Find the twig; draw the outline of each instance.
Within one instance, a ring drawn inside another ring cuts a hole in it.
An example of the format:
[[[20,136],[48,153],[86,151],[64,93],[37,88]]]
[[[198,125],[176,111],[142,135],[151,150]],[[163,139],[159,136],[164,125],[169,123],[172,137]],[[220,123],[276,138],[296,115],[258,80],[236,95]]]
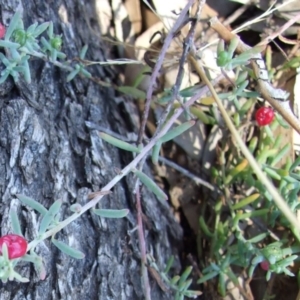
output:
[[[235,10],[233,14],[226,19],[225,19],[223,23],[225,27],[229,25],[235,21],[237,19],[252,5],[249,0],[249,3],[247,3],[242,6],[236,10]]]
[[[154,86],[163,62],[166,52],[169,47],[174,36],[184,21],[186,17],[186,15],[189,9],[193,4],[195,0],[189,0],[187,4],[183,10],[182,10],[177,19],[174,25],[166,37],[164,41],[164,43],[157,59],[157,61],[151,75],[149,87],[147,91],[145,107],[142,118],[142,123],[139,132],[138,141],[136,143],[141,144],[143,138],[147,120],[148,118],[151,101],[152,101],[153,87]]]
[[[173,27],[170,31],[164,42],[164,44],[154,67],[153,72],[150,79],[150,83],[149,87],[147,91],[147,97],[140,130],[139,129],[138,145],[142,142],[143,137],[147,119],[148,119],[149,110],[152,96],[153,88],[156,78],[160,69],[166,52],[175,34],[178,30],[183,22],[187,12],[189,8],[194,1],[190,1],[185,8],[181,13]],[[138,225],[138,231],[139,243],[141,254],[141,268],[144,293],[147,300],[151,300],[150,287],[148,273],[146,266],[147,261],[146,254],[146,244],[143,231],[142,212],[141,200],[140,193],[139,180],[137,179],[135,184],[136,200],[137,215]],[[173,91],[174,100],[177,95],[182,79],[182,74],[180,77],[180,73],[183,73],[183,65],[186,59],[187,54],[188,50],[183,53],[181,61],[182,65],[178,72],[179,74],[176,81],[178,87],[177,90]],[[161,122],[156,131],[159,132],[164,123],[168,113],[165,113],[165,117]],[[147,157],[147,153],[140,162],[139,169],[143,169],[143,163]],[[168,108],[172,107],[173,100],[169,102]]]
[[[170,167],[178,171],[184,175],[185,176],[193,180],[196,184],[201,185],[202,185],[213,191],[217,190],[216,189],[213,185],[209,183],[197,176],[185,169],[173,162],[163,157],[159,156],[159,160]]]
[[[297,1],[299,0],[286,0],[288,1],[283,1],[285,2],[275,7],[276,1],[273,1],[273,2],[269,8],[265,12],[261,14],[257,17],[251,20],[246,22],[242,25],[233,31],[235,33],[240,32],[249,26],[256,23],[263,21],[266,17],[279,10],[285,6],[293,2]]]
[[[186,59],[191,47],[194,39],[196,26],[199,19],[200,19],[200,15],[203,7],[206,1],[207,0],[199,0],[197,10],[194,18],[191,18],[191,26],[187,35],[184,40],[183,45],[183,49],[179,64],[178,70],[176,78],[174,87],[172,89],[172,95],[161,117],[160,118],[157,126],[156,133],[160,131],[161,128],[165,122],[176,99],[180,99],[180,96],[178,94],[180,89],[184,74],[184,65],[186,61]]]
[[[264,39],[265,40],[261,41],[258,45],[266,45],[271,41],[273,40],[280,35],[291,26],[300,19],[300,13],[299,13],[287,22],[278,30]]]
[[[145,297],[146,300],[151,300],[151,290],[149,280],[148,273],[146,265],[147,265],[146,246],[144,235],[142,216],[142,211],[140,195],[140,188],[138,188],[135,195],[136,195],[136,202],[137,216],[138,230],[139,246],[141,254],[141,271],[143,286]]]

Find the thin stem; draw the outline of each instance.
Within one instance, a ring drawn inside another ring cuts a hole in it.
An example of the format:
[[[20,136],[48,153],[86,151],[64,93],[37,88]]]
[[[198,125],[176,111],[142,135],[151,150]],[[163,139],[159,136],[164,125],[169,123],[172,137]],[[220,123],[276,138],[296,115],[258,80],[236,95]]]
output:
[[[144,234],[142,216],[142,210],[140,192],[140,188],[138,188],[136,192],[136,204],[137,214],[138,230],[139,246],[141,254],[141,272],[143,285],[143,289],[145,294],[145,299],[147,300],[151,300],[151,289],[150,287],[148,273],[146,265],[147,263],[146,248],[146,244]]]
[[[184,175],[185,176],[193,180],[196,184],[201,185],[202,185],[213,191],[217,190],[216,189],[216,187],[215,187],[211,184],[197,176],[185,169],[173,162],[163,157],[159,156],[159,161],[160,161],[172,168],[178,171]]]
[[[178,30],[185,19],[189,9],[193,4],[195,0],[189,0],[187,4],[181,12],[178,17],[174,25],[166,37],[162,48],[159,54],[158,58],[151,75],[150,80],[150,84],[148,90],[147,90],[145,107],[142,118],[142,123],[139,131],[139,135],[137,143],[141,144],[143,138],[147,120],[148,118],[151,101],[152,101],[153,87],[158,76],[166,53],[169,47],[174,36]]]

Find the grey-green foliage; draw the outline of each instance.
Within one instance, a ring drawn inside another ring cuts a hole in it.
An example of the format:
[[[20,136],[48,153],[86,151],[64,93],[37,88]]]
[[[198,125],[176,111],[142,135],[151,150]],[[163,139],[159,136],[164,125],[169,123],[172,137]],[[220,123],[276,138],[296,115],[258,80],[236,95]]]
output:
[[[0,47],[6,48],[6,56],[2,53],[0,53],[0,58],[5,67],[5,69],[1,72],[0,83],[3,83],[10,74],[16,82],[19,78],[19,74],[22,74],[27,82],[30,83],[31,81],[30,70],[29,66],[28,61],[30,57],[30,53],[40,51],[40,47],[37,39],[39,35],[43,33],[47,28],[49,26],[49,22],[46,22],[38,26],[37,22],[33,24],[26,30],[24,29],[24,25],[19,11],[17,11],[13,17],[8,27],[5,35],[4,40],[0,40]]]
[[[149,254],[148,256],[149,266],[158,273],[161,280],[160,286],[164,286],[164,289],[172,289],[175,293],[175,300],[179,300],[187,298],[191,298],[193,299],[202,294],[202,292],[195,290],[190,290],[189,288],[193,280],[189,278],[192,271],[192,267],[187,267],[180,276],[176,275],[172,277],[170,275],[170,270],[173,265],[174,261],[174,257],[172,256],[170,257],[164,270],[165,271],[161,271],[153,259]]]
[[[44,239],[50,236],[48,233],[51,231],[51,241],[60,251],[76,259],[82,259],[86,256],[82,252],[54,238],[55,234],[59,231],[64,228],[63,221],[59,221],[59,212],[63,201],[57,200],[47,209],[34,199],[17,193],[17,198],[25,205],[33,209],[37,212],[41,214],[41,219],[38,233],[39,233],[35,240],[28,245],[27,250],[31,252],[17,259],[9,259],[8,254],[7,245],[4,243],[1,250],[2,254],[0,257],[0,281],[5,282],[8,280],[17,280],[21,282],[28,282],[29,280],[21,276],[18,272],[14,270],[18,262],[21,261],[29,262],[33,263],[38,274],[41,280],[44,280],[46,276],[46,271],[43,262],[42,257],[39,257],[34,251],[35,246]],[[129,213],[128,209],[115,210],[107,209],[93,209],[94,213],[101,216],[111,218],[120,218],[124,217]],[[21,227],[16,211],[12,209],[10,212],[11,225],[14,233],[22,236]],[[74,215],[80,216],[79,211],[80,213],[82,207],[78,204],[77,206],[72,205],[72,211],[74,211]]]
[[[218,281],[219,290],[224,297],[226,293],[226,285],[223,278],[228,278],[238,287],[238,279],[233,270],[233,266],[245,268],[248,272],[249,277],[253,277],[254,269],[262,263],[268,265],[265,275],[268,281],[273,273],[294,276],[289,268],[294,261],[299,258],[300,247],[298,242],[291,243],[288,239],[278,242],[270,243],[270,232],[266,231],[247,240],[241,225],[248,220],[258,220],[264,224],[266,228],[271,229],[278,225],[284,228],[290,228],[294,234],[299,235],[296,231],[288,222],[274,202],[270,194],[256,177],[247,165],[228,183],[226,179],[235,167],[231,168],[226,168],[223,173],[220,169],[214,169],[214,176],[219,188],[229,192],[228,186],[248,186],[255,190],[253,194],[238,201],[233,200],[228,207],[231,218],[224,218],[225,205],[220,199],[213,209],[213,213],[216,217],[214,222],[210,222],[203,214],[199,219],[200,231],[204,239],[208,240],[211,255],[209,265],[201,271],[203,275],[197,283],[203,283],[214,278]],[[290,146],[282,144],[282,136],[274,137],[272,133],[279,124],[276,119],[271,126],[263,129],[260,141],[254,136],[249,143],[249,148],[268,177],[276,180],[279,191],[293,212],[296,212],[299,208],[298,194],[300,190],[299,173],[300,157],[292,164],[288,160],[284,166],[278,167],[278,162],[286,156]],[[242,107],[237,113],[244,113]],[[232,199],[230,194],[227,194],[228,199]]]
[[[82,63],[76,63],[73,68],[70,62],[66,61],[66,55],[61,50],[63,41],[61,36],[54,34],[52,22],[45,22],[39,25],[37,22],[31,25],[26,30],[21,18],[21,14],[18,10],[12,18],[10,23],[6,31],[4,39],[0,39],[0,48],[5,48],[5,55],[0,52],[0,59],[4,66],[4,68],[0,75],[0,83],[2,83],[11,75],[16,82],[21,74],[28,84],[31,82],[31,78],[29,62],[30,57],[33,56],[56,63],[59,58],[62,63],[55,65],[68,69],[70,73],[67,78],[68,81],[72,80],[78,73],[90,79],[91,75]],[[87,46],[84,46],[79,56],[82,61],[87,51]],[[47,35],[40,36],[46,31]]]

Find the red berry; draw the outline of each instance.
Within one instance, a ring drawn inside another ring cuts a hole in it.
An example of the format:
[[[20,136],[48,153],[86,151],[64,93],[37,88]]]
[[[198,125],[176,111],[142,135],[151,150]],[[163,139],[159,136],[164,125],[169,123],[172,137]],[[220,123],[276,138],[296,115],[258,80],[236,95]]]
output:
[[[269,107],[261,107],[256,111],[255,116],[256,122],[257,122],[259,126],[265,126],[269,124],[273,121],[275,115],[273,109]]]
[[[5,36],[6,30],[5,26],[1,23],[0,24],[0,39],[1,39]]]
[[[2,254],[2,245],[5,243],[7,246],[9,259],[12,259],[21,257],[25,255],[27,251],[27,241],[21,236],[14,234],[9,234],[4,236],[0,237],[0,254]]]
[[[263,271],[268,271],[270,266],[269,262],[266,260],[264,262],[263,260],[260,264],[261,269],[265,270]]]

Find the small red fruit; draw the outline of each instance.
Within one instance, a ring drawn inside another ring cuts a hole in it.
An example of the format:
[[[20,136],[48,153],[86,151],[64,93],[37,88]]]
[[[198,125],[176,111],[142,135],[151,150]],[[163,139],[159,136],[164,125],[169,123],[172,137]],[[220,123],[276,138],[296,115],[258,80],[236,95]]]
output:
[[[261,107],[256,111],[255,116],[256,122],[257,122],[259,126],[265,126],[270,124],[273,120],[275,115],[273,109],[269,107]]]
[[[9,259],[12,259],[21,257],[25,255],[27,251],[27,246],[28,244],[26,240],[21,236],[14,234],[9,234],[4,236],[0,237],[0,254],[2,254],[2,245],[5,243],[7,246]]]
[[[263,271],[268,271],[270,266],[269,262],[266,260],[264,262],[263,260],[260,264],[261,269],[265,270]]]
[[[5,36],[6,30],[5,26],[1,23],[0,24],[0,39],[1,39]]]

